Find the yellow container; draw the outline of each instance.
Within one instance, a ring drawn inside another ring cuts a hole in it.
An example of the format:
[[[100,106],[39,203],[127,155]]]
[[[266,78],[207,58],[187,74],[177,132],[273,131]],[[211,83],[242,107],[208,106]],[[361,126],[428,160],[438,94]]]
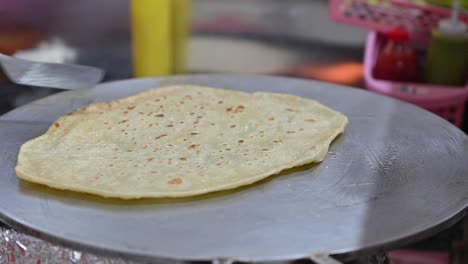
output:
[[[185,66],[186,41],[190,25],[189,16],[189,8],[190,0],[132,0],[131,8],[132,26],[132,40],[134,76],[139,77],[169,75],[184,72]]]

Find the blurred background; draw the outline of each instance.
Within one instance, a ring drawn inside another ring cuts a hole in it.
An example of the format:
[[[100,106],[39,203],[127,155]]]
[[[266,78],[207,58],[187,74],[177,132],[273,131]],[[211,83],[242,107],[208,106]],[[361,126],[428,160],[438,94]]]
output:
[[[76,63],[100,67],[106,71],[106,81],[138,77],[191,73],[239,73],[281,75],[318,80],[367,89],[416,104],[443,117],[466,131],[465,104],[468,94],[468,45],[466,25],[457,34],[451,22],[444,25],[450,34],[434,34],[442,20],[450,18],[452,1],[457,1],[466,9],[468,0],[238,0],[234,1],[224,0],[95,0],[68,1],[58,0],[0,0],[0,52],[26,59],[65,63]],[[0,76],[0,113],[56,91],[31,87],[16,87]],[[468,22],[468,13],[462,9],[458,20]]]
[[[27,57],[90,65],[102,68],[107,72],[106,81],[130,78],[136,76],[148,76],[182,73],[197,73],[220,72],[286,75],[330,81],[361,87],[363,80],[362,61],[366,30],[335,23],[328,18],[328,2],[324,0],[292,0],[288,1],[266,0],[192,0],[178,0],[177,8],[165,6],[169,1],[155,1],[134,7],[133,13],[145,18],[132,20],[131,2],[127,0],[88,0],[72,1],[50,0],[0,0],[0,52],[10,54],[33,48],[42,43],[43,50],[19,54]],[[54,91],[52,90],[10,86],[4,78],[0,90],[0,113]],[[170,69],[171,60],[168,49],[169,41],[181,46],[174,52],[181,57],[178,69]],[[136,31],[139,53],[135,54],[141,62],[140,74],[136,73],[133,57],[132,40],[132,28]],[[171,31],[179,31],[180,38],[172,41],[165,35],[149,36],[148,31],[163,31],[172,26]],[[176,22],[171,25],[165,19],[169,11]],[[153,42],[157,47],[146,48],[142,42],[148,43]],[[147,5],[156,9],[144,14]],[[139,26],[146,23],[153,23],[149,29]],[[148,72],[145,66],[156,70]]]
[[[423,1],[345,0],[166,0],[86,0],[74,1],[52,0],[0,0],[0,53],[33,60],[63,63],[76,63],[99,67],[106,71],[105,81],[110,81],[138,77],[194,73],[240,73],[278,75],[310,79],[346,85],[353,89],[367,89],[417,104],[439,115],[467,131],[465,108],[468,89],[466,84],[468,49],[466,37],[457,48],[447,44],[455,54],[442,52],[432,32],[438,25],[439,20],[450,17],[450,5],[440,0]],[[420,262],[404,262],[408,252],[394,254],[395,263],[447,263],[463,250],[463,224],[459,223],[453,228],[408,248],[423,254]],[[60,90],[13,85],[0,71],[0,114]],[[463,58],[457,71],[462,71],[463,83],[435,82],[423,75],[441,64],[430,64],[429,54],[438,54],[437,58],[452,60],[459,57]],[[417,77],[395,75],[388,77],[378,77],[392,71],[391,67],[381,68],[377,66],[397,64],[399,59],[405,63],[404,71],[416,70]],[[385,48],[392,40],[406,50],[406,57]],[[424,252],[436,252],[440,262],[424,261]],[[461,18],[468,20],[467,10],[461,12]],[[405,32],[393,30],[399,26],[404,26]],[[432,53],[431,49],[437,47],[439,51]],[[460,3],[466,9],[466,0]],[[438,4],[432,8],[426,4]],[[415,55],[417,62],[411,61]]]

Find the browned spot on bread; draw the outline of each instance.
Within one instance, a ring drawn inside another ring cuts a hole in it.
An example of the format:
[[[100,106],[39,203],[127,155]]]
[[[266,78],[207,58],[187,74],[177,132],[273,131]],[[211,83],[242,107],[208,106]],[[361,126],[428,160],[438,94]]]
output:
[[[128,120],[124,119],[126,120],[121,120],[121,121],[117,123],[120,124],[128,122]]]
[[[274,121],[276,119],[273,117],[271,117],[267,120]]]
[[[160,135],[156,137],[155,138],[155,139],[159,139],[163,137],[167,136],[167,134],[163,134],[161,135]]]
[[[149,162],[154,160],[154,158],[148,158],[147,161]]]
[[[169,184],[176,184],[174,185],[182,184],[183,182],[183,180],[179,177],[175,178],[174,178],[168,181]]]
[[[238,143],[244,143],[244,140],[238,140]]]
[[[229,127],[234,128],[236,127],[236,125],[232,125]]]
[[[129,110],[133,110],[136,106],[128,106],[127,109]]]
[[[200,145],[198,144],[193,144],[189,146],[188,149],[195,149]]]
[[[285,133],[290,134],[296,133],[296,131],[288,131]]]
[[[245,107],[243,105],[239,105],[234,109],[234,113],[239,113],[244,111]]]
[[[54,125],[57,129],[58,128],[60,127],[60,124],[57,122],[55,122]]]
[[[311,119],[304,120],[307,122],[312,122],[310,123],[316,122],[316,120],[311,118]]]
[[[156,117],[164,117],[164,114],[158,114],[156,115],[154,116]]]
[[[198,135],[200,134],[196,132],[192,132],[191,135]]]
[[[227,108],[226,107],[226,112],[231,112],[233,108],[231,107]]]
[[[186,159],[188,158],[182,157],[180,158],[179,159],[179,160],[184,161],[188,160]]]
[[[166,127],[173,127],[175,125],[169,124],[171,125],[167,125]]]
[[[128,114],[128,111],[124,111],[123,114]]]

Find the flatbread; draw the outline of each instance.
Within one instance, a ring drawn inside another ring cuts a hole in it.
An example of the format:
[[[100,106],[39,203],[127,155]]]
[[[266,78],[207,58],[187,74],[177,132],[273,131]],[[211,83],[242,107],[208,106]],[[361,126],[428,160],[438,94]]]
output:
[[[323,160],[333,139],[343,131],[348,121],[344,115],[320,104],[316,101],[291,95],[261,92],[251,93],[187,85],[161,88],[148,91],[119,100],[90,105],[60,118],[42,135],[25,143],[20,150],[16,171],[17,176],[22,179],[56,188],[126,199],[149,197],[179,197],[196,195],[248,185],[289,168]]]

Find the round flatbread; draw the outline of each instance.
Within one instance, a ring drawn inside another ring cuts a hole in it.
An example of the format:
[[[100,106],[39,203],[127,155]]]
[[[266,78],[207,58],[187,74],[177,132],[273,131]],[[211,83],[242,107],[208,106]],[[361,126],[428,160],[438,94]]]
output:
[[[45,134],[27,142],[20,149],[16,171],[17,176],[22,179],[56,188],[126,199],[149,197],[179,197],[196,195],[248,185],[289,168],[323,160],[333,139],[343,131],[348,121],[344,115],[309,99],[283,94],[259,92],[251,93],[187,85],[155,89],[115,101],[90,105],[58,119]]]

